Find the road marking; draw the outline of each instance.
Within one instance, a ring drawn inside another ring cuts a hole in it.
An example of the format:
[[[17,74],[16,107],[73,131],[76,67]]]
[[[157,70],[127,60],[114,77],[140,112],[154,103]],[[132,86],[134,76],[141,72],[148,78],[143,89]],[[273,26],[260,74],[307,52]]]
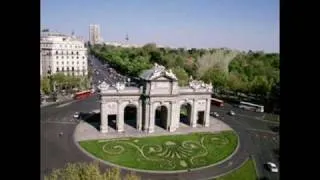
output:
[[[62,104],[61,104],[55,107],[58,108],[59,108],[67,106],[73,103],[74,102],[70,102]]]
[[[76,122],[69,122],[55,121],[40,121],[41,124],[47,124],[45,123],[50,124],[76,124]]]
[[[249,128],[251,129],[247,129],[245,130],[251,131],[255,131],[267,133],[274,135],[278,134],[276,133],[271,131],[258,129],[253,129]]]

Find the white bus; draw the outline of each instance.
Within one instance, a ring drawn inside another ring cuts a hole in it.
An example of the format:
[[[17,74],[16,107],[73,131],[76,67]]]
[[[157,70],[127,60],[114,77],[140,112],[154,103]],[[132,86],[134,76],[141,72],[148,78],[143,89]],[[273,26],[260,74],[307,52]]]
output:
[[[258,112],[264,112],[264,106],[259,105],[247,102],[241,101],[239,107],[240,108],[247,110],[250,110]]]

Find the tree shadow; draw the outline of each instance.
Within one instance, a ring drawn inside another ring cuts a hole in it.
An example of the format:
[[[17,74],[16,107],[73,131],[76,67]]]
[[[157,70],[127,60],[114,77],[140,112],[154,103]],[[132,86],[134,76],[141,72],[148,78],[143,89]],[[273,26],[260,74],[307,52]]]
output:
[[[270,130],[274,132],[279,133],[280,129],[280,127],[278,126],[269,126]]]
[[[257,178],[257,180],[269,180],[269,178],[267,177],[259,177],[261,178]]]

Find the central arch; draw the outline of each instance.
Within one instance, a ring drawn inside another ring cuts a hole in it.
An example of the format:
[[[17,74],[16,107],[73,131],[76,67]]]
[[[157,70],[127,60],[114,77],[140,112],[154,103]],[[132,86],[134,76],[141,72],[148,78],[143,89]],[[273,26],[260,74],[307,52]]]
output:
[[[168,115],[168,108],[166,106],[162,105],[163,106],[158,106],[155,111],[155,125],[156,125],[164,129],[167,129]]]
[[[181,104],[180,109],[180,122],[181,122],[187,125],[191,126],[191,109],[192,109],[190,104],[188,103],[183,103],[185,104]]]
[[[137,106],[132,104],[129,104],[125,106],[124,111],[124,123],[134,128],[137,128],[137,118],[138,120],[137,115],[138,115]]]

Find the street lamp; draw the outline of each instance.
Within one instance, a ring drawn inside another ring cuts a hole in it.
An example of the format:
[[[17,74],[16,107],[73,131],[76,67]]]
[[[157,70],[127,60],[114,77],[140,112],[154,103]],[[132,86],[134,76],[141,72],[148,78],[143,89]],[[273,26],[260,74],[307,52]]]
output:
[[[127,79],[128,83],[128,86],[130,86],[131,79],[129,78]]]

